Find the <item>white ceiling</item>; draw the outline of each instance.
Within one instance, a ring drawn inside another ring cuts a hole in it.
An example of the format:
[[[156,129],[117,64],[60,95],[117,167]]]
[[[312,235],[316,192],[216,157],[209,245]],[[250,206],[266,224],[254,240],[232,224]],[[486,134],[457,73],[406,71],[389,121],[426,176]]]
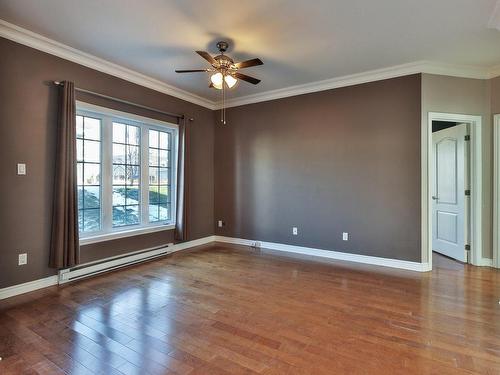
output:
[[[216,54],[215,43],[223,38],[231,43],[229,54],[238,61],[259,56],[264,62],[263,66],[246,69],[246,73],[263,80],[255,87],[242,81],[230,95],[234,98],[421,60],[488,67],[500,64],[500,30],[487,27],[494,12],[496,0],[254,0],[245,2],[222,0],[214,1],[176,0],[0,0],[0,18],[49,38],[152,77],[174,86],[211,100],[216,100],[219,93],[208,88],[208,77],[206,73],[176,75],[174,69],[207,68],[207,63],[192,51],[201,49]]]

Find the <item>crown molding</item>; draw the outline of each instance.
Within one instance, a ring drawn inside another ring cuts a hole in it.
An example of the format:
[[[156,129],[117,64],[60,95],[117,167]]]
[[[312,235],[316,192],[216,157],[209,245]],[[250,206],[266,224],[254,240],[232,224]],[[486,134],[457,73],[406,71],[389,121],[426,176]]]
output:
[[[489,74],[489,78],[495,78],[499,76],[500,76],[500,65],[498,65],[491,68]]]
[[[414,74],[423,73],[480,79],[488,79],[500,76],[500,65],[488,68],[475,66],[439,63],[428,61],[419,61],[410,63],[324,80],[273,90],[251,95],[234,98],[226,101],[226,107],[233,107],[283,98],[382,80]],[[221,109],[221,103],[199,96],[138,72],[87,53],[61,43],[8,22],[0,19],[0,36],[13,41],[96,70],[183,100],[214,110]],[[500,24],[500,0],[490,21],[498,18]]]
[[[495,7],[488,23],[488,28],[496,29],[500,31],[500,0],[497,0]]]
[[[452,76],[464,78],[485,79],[489,79],[494,73],[493,68],[489,68],[466,65],[458,65],[432,62],[424,60],[355,74],[324,80],[289,87],[241,97],[232,99],[226,100],[226,107],[228,108],[294,96],[344,87],[387,79],[421,73]],[[217,108],[221,109],[221,103],[217,101]],[[500,65],[496,69],[500,76]]]
[[[117,64],[108,61],[53,40],[23,28],[0,19],[0,36],[13,41],[53,55],[79,64],[90,68],[128,81],[151,89],[210,109],[215,109],[215,102],[165,83],[159,80],[137,72]]]

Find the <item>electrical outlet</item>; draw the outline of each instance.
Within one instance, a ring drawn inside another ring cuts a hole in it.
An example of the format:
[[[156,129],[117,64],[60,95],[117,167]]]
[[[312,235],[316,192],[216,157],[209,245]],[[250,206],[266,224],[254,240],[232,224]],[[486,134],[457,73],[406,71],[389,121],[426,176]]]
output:
[[[27,253],[21,253],[23,254],[19,254],[18,259],[18,265],[26,265],[27,263]]]
[[[222,220],[218,220],[218,227],[221,228],[224,226],[224,222]]]
[[[17,175],[26,175],[26,164],[24,163],[18,163],[17,166]]]
[[[349,234],[347,232],[343,232],[342,237],[343,241],[348,241],[349,239]]]
[[[298,229],[297,227],[293,227],[292,230],[292,234],[294,235],[298,235]]]

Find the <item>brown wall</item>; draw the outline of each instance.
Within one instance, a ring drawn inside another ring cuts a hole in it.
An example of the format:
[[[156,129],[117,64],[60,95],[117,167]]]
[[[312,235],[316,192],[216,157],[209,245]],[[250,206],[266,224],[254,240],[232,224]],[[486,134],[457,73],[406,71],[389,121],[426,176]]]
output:
[[[0,174],[2,178],[0,188],[0,288],[42,278],[55,273],[47,267],[50,237],[50,226],[53,179],[54,175],[55,134],[57,105],[57,91],[51,80],[73,80],[77,86],[171,112],[182,113],[194,118],[191,135],[190,212],[190,239],[213,235],[213,188],[214,184],[213,165],[214,127],[213,111],[93,70],[82,66],[0,38],[0,147],[1,153]],[[172,241],[172,232],[168,231],[81,247],[83,261],[89,261],[164,244]],[[79,96],[80,100],[161,119],[158,115],[90,97]],[[27,163],[27,176],[16,176],[16,165],[19,161]],[[22,252],[28,252],[28,265],[17,267],[17,255]]]
[[[421,75],[415,75],[382,81],[232,108],[228,110],[228,126],[217,125],[215,132],[215,218],[226,221],[226,227],[215,230],[220,235],[303,246],[412,261],[421,261],[421,158],[420,154],[421,128]],[[342,231],[350,232],[350,241],[342,241]],[[292,226],[298,226],[299,236],[292,236]]]

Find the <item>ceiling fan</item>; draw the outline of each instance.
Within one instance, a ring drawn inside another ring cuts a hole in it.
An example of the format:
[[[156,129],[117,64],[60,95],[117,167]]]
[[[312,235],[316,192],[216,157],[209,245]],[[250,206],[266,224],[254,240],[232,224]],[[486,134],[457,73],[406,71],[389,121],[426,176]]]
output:
[[[258,58],[256,58],[236,63],[229,56],[225,55],[229,45],[226,41],[221,41],[217,43],[217,47],[220,52],[221,53],[213,58],[208,52],[202,51],[196,51],[199,55],[210,63],[212,67],[205,69],[183,70],[175,70],[176,73],[184,73],[207,72],[213,73],[211,74],[209,87],[222,90],[222,117],[221,121],[225,124],[226,123],[225,114],[225,89],[234,87],[238,80],[242,80],[255,85],[262,81],[258,79],[241,73],[238,70],[255,66],[263,65],[263,62]]]

